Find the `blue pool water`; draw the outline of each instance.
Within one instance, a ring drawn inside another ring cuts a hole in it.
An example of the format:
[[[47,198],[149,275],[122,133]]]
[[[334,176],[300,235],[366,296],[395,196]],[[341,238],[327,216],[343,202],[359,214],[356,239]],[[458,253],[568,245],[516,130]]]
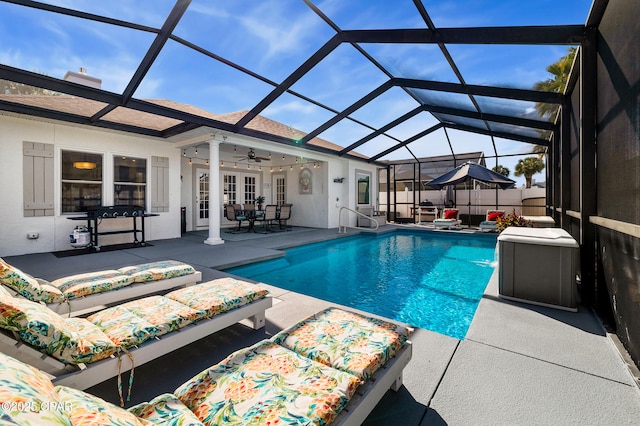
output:
[[[285,257],[230,269],[226,272],[369,312],[460,339],[464,338],[494,268],[495,237],[427,232],[398,232],[379,236],[361,235],[288,249]]]

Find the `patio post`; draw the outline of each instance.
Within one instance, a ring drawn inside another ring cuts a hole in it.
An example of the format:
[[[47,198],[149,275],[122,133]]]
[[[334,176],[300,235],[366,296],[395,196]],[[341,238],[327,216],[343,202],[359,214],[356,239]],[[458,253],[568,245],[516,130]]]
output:
[[[209,146],[209,195],[209,236],[203,243],[210,245],[224,244],[224,241],[220,237],[220,177],[219,168],[220,160],[219,147],[221,142],[212,137],[208,142]]]

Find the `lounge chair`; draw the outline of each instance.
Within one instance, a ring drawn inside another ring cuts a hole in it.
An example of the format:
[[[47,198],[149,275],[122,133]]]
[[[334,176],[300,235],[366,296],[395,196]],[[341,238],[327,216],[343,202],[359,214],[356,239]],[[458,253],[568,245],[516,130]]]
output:
[[[497,231],[497,219],[500,217],[504,217],[505,211],[503,210],[491,210],[491,209],[487,211],[485,220],[480,223],[479,227],[482,232],[489,231]]]
[[[95,313],[86,318],[64,318],[43,305],[13,296],[7,291],[0,287],[0,351],[24,361],[52,375],[54,384],[69,386],[84,389],[132,369],[133,365],[140,365],[248,318],[252,319],[252,328],[259,329],[265,325],[265,310],[273,305],[267,291],[258,285],[231,278],[221,278],[211,281],[180,289],[161,296],[151,296],[111,307]]]
[[[462,223],[458,218],[459,210],[451,208],[445,208],[443,211],[443,217],[433,220],[433,223],[436,228],[445,228],[452,229],[452,227],[457,227]]]
[[[125,267],[114,270],[106,270],[63,277],[50,282],[40,278],[35,278],[12,266],[0,259],[0,282],[13,292],[35,302],[46,303],[48,307],[58,313],[74,316],[80,313],[87,313],[93,308],[98,309],[116,303],[150,294],[169,290],[181,286],[190,286],[202,280],[202,274],[190,265],[174,260],[161,261]]]
[[[164,424],[217,424],[228,422],[235,424],[361,424],[389,388],[396,390],[401,386],[402,371],[411,358],[412,347],[408,337],[410,330],[401,326],[337,309],[328,309],[277,335],[235,352],[219,363],[208,368],[180,386],[172,393],[162,394],[150,401],[125,410],[87,393],[64,386],[56,386],[41,372],[6,355],[0,353],[0,386],[3,390],[5,417],[9,422],[38,424],[43,413],[17,409],[29,406],[51,406],[46,416],[59,424],[90,422],[94,424],[140,424],[143,420]]]

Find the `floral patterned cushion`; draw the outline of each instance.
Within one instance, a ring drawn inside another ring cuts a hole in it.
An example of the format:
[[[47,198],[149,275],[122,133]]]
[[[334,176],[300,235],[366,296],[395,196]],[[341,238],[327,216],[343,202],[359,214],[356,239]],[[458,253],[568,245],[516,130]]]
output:
[[[67,410],[68,406],[61,402],[49,378],[38,370],[0,352],[0,402],[2,402],[2,414],[0,418],[0,423],[7,424],[43,426],[52,425],[72,425],[71,420],[68,415],[70,410]]]
[[[335,308],[328,308],[275,335],[273,341],[302,355],[319,362],[350,373],[366,380],[382,365],[388,361],[405,343],[411,330],[405,327],[377,319],[364,316],[351,312]]]
[[[12,266],[0,259],[0,282],[30,300],[39,302],[41,291],[40,283],[35,278],[19,269]]]
[[[106,270],[108,271],[91,272],[84,274],[73,275],[66,277],[56,279],[58,280],[51,281],[51,285],[66,294],[72,294],[80,289],[85,289],[83,295],[97,293],[123,287],[132,283],[133,279],[127,275],[124,275],[115,270]]]
[[[312,424],[325,425],[330,423],[348,402],[362,381],[353,375],[322,365],[266,340],[236,352],[218,364],[204,371],[177,389],[174,393],[204,424],[262,425],[267,424]]]
[[[170,426],[203,425],[198,419],[177,397],[171,394],[162,394],[151,401],[139,404],[128,409],[128,411],[140,418],[147,420],[155,424],[160,424]]]
[[[138,417],[128,411],[94,396],[79,390],[63,386],[57,386],[55,389],[61,401],[68,405],[71,411],[69,415],[74,425],[128,426],[151,425],[154,424]]]
[[[116,345],[98,328],[85,319],[79,318],[64,318],[52,311],[42,304],[14,297],[11,306],[13,313],[3,317],[3,321],[0,326],[18,332],[21,339],[65,363],[83,363],[94,362],[112,355],[116,350]],[[8,303],[0,303],[0,305],[8,306]]]
[[[20,322],[24,320],[25,315],[22,309],[21,302],[22,299],[14,297],[6,290],[3,288],[0,292],[0,327],[12,331],[20,331]]]
[[[125,309],[136,316],[145,320],[159,329],[158,336],[181,328],[197,320],[201,317],[197,311],[171,299],[161,296],[150,296],[145,298],[125,303],[118,307]]]
[[[140,283],[177,277],[195,273],[195,269],[190,265],[174,260],[166,260],[134,266],[123,267],[118,270],[121,274],[127,275],[132,278],[134,282]]]
[[[180,289],[164,295],[168,298],[175,300],[196,310],[203,316],[207,318],[242,306],[267,296],[268,291],[260,286],[244,281],[238,280],[231,278],[222,278]]]
[[[127,348],[140,344],[161,334],[161,330],[146,319],[139,317],[129,310],[121,305],[105,309],[87,317],[89,321],[99,327],[117,346],[121,346]]]

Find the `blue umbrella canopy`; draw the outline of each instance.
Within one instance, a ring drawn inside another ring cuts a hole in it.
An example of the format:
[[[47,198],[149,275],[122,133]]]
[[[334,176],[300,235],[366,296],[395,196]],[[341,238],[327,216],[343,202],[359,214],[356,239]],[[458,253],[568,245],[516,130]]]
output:
[[[467,162],[438,177],[426,183],[436,189],[440,189],[445,186],[453,185],[471,180],[476,180],[492,184],[496,184],[503,189],[509,188],[515,184],[515,181],[491,170],[479,164],[471,162]]]

